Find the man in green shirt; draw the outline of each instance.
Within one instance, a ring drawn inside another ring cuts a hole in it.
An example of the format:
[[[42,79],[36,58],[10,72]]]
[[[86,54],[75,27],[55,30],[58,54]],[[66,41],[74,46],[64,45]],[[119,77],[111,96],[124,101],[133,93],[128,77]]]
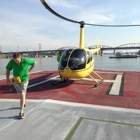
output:
[[[13,76],[14,76],[12,80],[13,83],[16,90],[20,97],[20,111],[19,116],[20,118],[24,118],[24,108],[26,105],[26,93],[29,79],[29,75],[30,71],[34,68],[37,62],[33,60],[32,60],[22,57],[21,56],[19,53],[15,53],[14,55],[13,53],[13,59],[10,60],[6,67],[6,76],[7,84],[10,85],[11,83],[10,78],[9,80],[10,72],[12,69],[13,71]],[[28,70],[28,68],[30,65],[31,67]]]
[[[60,61],[60,60],[62,53],[60,50],[59,53],[57,57],[58,65],[58,70],[59,68],[60,63],[59,65]]]
[[[58,65],[58,71],[60,67],[60,61],[62,53],[60,50],[59,53],[57,57]],[[60,74],[60,71],[59,73],[61,80],[62,78]]]

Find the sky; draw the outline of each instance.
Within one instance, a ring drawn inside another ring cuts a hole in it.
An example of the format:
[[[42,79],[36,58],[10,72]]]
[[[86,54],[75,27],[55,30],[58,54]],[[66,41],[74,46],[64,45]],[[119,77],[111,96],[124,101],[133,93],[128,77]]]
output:
[[[39,46],[41,46],[41,50],[48,50],[57,49],[61,47],[72,46],[79,47],[80,25],[70,22],[64,20],[57,17],[48,11],[42,4],[39,0],[10,0],[8,1],[0,1],[0,51],[4,52],[15,51],[28,51],[39,50]],[[78,21],[85,21],[86,23],[99,24],[107,24],[111,25],[126,24],[140,24],[140,0],[79,0],[45,0],[51,8],[59,14],[71,19]],[[85,35],[85,39],[84,41],[85,47],[96,45],[99,37],[99,44],[103,45],[107,45],[112,47],[116,47],[123,44],[132,43],[140,43],[140,27],[115,28],[109,27],[104,27],[90,26],[86,25],[84,28]]]

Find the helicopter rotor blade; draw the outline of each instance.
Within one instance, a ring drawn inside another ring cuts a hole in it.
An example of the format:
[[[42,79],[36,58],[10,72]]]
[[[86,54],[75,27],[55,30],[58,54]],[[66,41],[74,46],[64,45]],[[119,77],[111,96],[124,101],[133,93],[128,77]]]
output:
[[[65,17],[59,14],[52,9],[45,1],[46,0],[40,0],[47,10],[49,11],[56,16],[62,19],[70,22],[77,23],[81,25],[88,25],[92,26],[107,27],[127,27],[140,26],[140,24],[136,24],[128,25],[130,24],[126,25],[108,25],[98,24],[94,24],[86,23],[82,21],[76,21]]]
[[[85,23],[85,25],[95,26],[106,27],[129,27],[136,26],[140,26],[140,24],[137,24],[133,25],[135,24],[129,25],[109,25],[97,24],[93,24]]]
[[[73,20],[70,19],[63,16],[62,16],[53,10],[45,1],[46,0],[40,0],[47,10],[48,10],[53,14],[62,19],[69,21],[69,22],[78,23],[80,24],[80,22]]]

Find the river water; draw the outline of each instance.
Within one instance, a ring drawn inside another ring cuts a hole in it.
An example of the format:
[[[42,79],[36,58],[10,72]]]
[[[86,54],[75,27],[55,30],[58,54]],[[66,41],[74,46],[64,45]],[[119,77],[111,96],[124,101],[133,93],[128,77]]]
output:
[[[114,70],[125,70],[136,71],[140,71],[140,57],[136,58],[117,59],[109,59],[109,55],[103,55],[105,56],[101,57],[94,56],[95,62],[94,68],[97,69]],[[58,64],[56,60],[56,57],[48,57],[44,58],[30,58],[28,59],[33,59],[37,61],[37,65],[36,66],[33,70],[32,72],[36,71],[47,70],[57,70],[58,68]],[[0,59],[0,75],[5,75],[5,68],[10,59]]]

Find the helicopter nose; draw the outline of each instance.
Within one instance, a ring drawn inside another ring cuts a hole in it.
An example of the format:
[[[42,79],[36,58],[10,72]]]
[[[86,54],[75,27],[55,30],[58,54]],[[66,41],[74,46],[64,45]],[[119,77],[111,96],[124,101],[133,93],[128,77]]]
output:
[[[64,72],[69,73],[71,73],[71,69],[67,67],[64,69]]]

